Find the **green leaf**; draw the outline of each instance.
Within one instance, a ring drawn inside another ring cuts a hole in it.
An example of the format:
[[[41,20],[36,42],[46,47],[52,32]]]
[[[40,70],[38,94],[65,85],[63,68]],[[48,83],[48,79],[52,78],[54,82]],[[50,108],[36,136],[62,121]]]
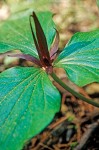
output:
[[[66,72],[69,79],[76,84],[80,86],[83,86],[90,83],[95,82],[99,82],[99,29],[96,30],[91,32],[83,32],[74,34],[74,35],[64,49],[60,54],[54,63],[55,67],[57,67],[64,68]]]
[[[17,68],[12,68],[5,71],[0,75],[0,150],[18,150],[22,149],[23,145],[31,138],[36,135],[48,125],[52,120],[56,112],[58,112],[60,108],[60,95],[57,89],[55,88],[45,72],[41,69],[30,67],[15,67]]]
[[[4,53],[11,50],[15,50],[17,49],[22,51],[23,53],[32,55],[33,56],[38,57],[37,51],[34,44],[32,35],[29,22],[29,16],[33,13],[29,13],[25,12],[27,13],[18,14],[11,17],[10,20],[7,21],[1,25],[0,26],[0,53]],[[38,18],[41,24],[47,39],[48,48],[50,49],[50,47],[53,41],[55,34],[55,25],[52,19],[52,13],[48,12],[41,12],[37,13]]]
[[[96,2],[99,9],[99,0],[96,0]]]

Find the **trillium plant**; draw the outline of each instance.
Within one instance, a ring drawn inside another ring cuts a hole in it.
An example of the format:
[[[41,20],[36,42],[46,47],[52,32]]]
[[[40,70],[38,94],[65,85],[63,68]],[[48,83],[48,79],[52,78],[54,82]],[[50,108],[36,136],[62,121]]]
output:
[[[69,87],[60,80],[54,72],[54,68],[63,68],[66,72],[67,76],[72,82],[81,87],[93,82],[99,82],[99,29],[89,32],[79,32],[73,35],[73,36],[59,55],[57,55],[58,48],[59,42],[59,34],[52,19],[52,14],[49,12],[34,12],[27,16],[27,13],[15,15],[5,22],[0,24],[0,54],[10,51],[19,49],[20,53],[14,53],[9,55],[8,57],[16,57],[30,61],[34,64],[30,67],[15,67],[8,69],[0,74],[0,150],[21,150],[28,140],[35,136],[39,133],[51,122],[54,117],[56,113],[60,111],[61,102],[61,98],[60,94],[58,90],[53,84],[49,77],[51,76],[53,79],[65,89],[80,99],[94,106],[99,107],[99,103],[97,103],[93,100],[89,99],[78,93]]]

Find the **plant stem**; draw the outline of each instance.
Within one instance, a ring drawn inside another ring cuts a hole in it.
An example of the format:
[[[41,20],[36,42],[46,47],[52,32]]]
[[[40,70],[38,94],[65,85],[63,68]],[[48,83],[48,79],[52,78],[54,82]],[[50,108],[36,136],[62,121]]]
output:
[[[75,91],[65,84],[57,77],[55,73],[51,72],[53,73],[50,74],[53,79],[66,90],[78,98],[94,106],[99,107],[99,103],[97,103],[91,99],[88,99],[79,93]]]

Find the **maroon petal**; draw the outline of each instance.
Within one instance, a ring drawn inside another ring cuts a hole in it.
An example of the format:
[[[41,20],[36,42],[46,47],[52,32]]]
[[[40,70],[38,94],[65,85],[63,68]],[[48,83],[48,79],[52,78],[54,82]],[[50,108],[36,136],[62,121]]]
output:
[[[51,60],[54,60],[56,56],[59,44],[59,34],[57,30],[56,31],[56,36],[54,40],[54,42],[50,50],[50,54]]]
[[[15,57],[27,60],[28,61],[30,61],[34,63],[39,66],[41,66],[40,61],[36,58],[32,56],[25,54],[12,54],[7,56],[14,57]]]
[[[39,46],[34,33],[33,30],[31,21],[31,17],[34,17],[31,15],[29,19],[30,23],[30,26],[33,38],[37,51],[40,51]]]
[[[48,49],[46,38],[42,28],[37,17],[35,13],[34,14],[34,11],[32,15],[34,20],[36,32],[37,39],[40,51],[39,49],[38,52],[40,59],[43,64],[45,63],[44,60],[46,59],[50,65],[50,58],[49,54]]]

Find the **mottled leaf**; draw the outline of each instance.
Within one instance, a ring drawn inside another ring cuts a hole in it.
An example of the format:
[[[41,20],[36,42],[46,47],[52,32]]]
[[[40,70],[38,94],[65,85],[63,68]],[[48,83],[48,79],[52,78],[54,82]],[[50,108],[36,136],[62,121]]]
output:
[[[12,68],[7,70],[0,74],[0,126],[0,150],[21,150],[24,144],[31,138],[36,135],[48,125],[52,120],[55,115],[55,113],[59,111],[60,107],[60,95],[57,89],[55,88],[45,72],[41,69],[30,67],[15,67],[17,68]]]
[[[37,51],[34,44],[30,27],[29,20],[29,16],[31,13],[27,15],[27,13],[25,14],[17,16],[19,15],[12,16],[9,20],[5,22],[0,25],[0,53],[4,53],[11,50],[15,50],[17,49],[22,51],[23,53],[32,55],[33,56],[38,57]],[[52,14],[49,12],[40,12],[38,13],[37,14],[38,18],[44,31],[45,35],[47,39],[48,48],[50,49],[50,47],[53,41],[55,34],[55,28],[54,30],[55,25],[52,19]]]
[[[80,32],[73,35],[73,36],[64,49],[60,54],[54,63],[55,67],[57,67],[64,68],[66,72],[69,79],[76,84],[80,86],[83,86],[90,83],[95,82],[99,82],[99,29],[96,30],[91,32]]]

